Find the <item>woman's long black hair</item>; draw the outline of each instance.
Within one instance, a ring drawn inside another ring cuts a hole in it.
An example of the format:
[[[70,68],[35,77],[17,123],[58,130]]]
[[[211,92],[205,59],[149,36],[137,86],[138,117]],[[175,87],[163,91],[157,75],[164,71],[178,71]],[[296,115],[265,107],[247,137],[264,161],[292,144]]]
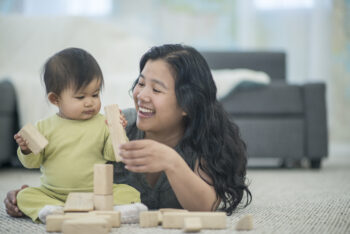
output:
[[[175,91],[178,104],[187,114],[185,118],[185,130],[184,135],[179,145],[183,152],[195,152],[195,159],[199,164],[199,168],[207,174],[212,180],[212,185],[215,189],[217,195],[217,199],[223,202],[222,210],[226,211],[228,215],[231,215],[246,193],[246,201],[244,205],[246,206],[251,202],[252,196],[246,184],[246,166],[247,162],[246,153],[246,145],[240,137],[238,126],[229,120],[228,116],[220,104],[217,100],[216,95],[217,90],[209,67],[206,61],[200,53],[192,47],[179,44],[169,44],[165,45],[153,47],[142,56],[140,63],[140,72],[142,71],[147,61],[161,59],[165,61],[169,66],[175,78]],[[136,79],[132,89],[138,84]],[[210,183],[202,177],[207,183]]]

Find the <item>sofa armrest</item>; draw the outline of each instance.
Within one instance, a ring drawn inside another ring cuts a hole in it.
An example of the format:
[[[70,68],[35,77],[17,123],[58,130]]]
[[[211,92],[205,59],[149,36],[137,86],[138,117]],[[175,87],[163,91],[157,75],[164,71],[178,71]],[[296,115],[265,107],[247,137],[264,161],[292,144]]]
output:
[[[328,130],[327,123],[326,100],[326,85],[323,83],[312,83],[308,84],[305,84],[303,88],[304,92],[304,99],[306,136],[306,154],[310,159],[315,158],[326,157],[328,154]]]

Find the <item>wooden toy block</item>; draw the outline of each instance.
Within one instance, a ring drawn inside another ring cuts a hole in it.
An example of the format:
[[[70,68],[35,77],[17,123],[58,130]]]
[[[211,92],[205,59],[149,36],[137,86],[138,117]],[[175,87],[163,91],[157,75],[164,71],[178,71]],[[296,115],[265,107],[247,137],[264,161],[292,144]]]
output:
[[[158,211],[142,211],[144,212],[140,212],[140,226],[143,227],[154,227],[158,226],[159,222],[159,216],[160,212]]]
[[[113,165],[111,164],[95,164],[94,167],[94,194],[101,195],[109,195],[113,194]]]
[[[93,214],[77,212],[76,213],[72,213],[56,215],[57,214],[52,215],[48,215],[46,219],[46,231],[49,232],[61,232],[62,230],[62,225],[65,220],[69,220],[70,219],[88,217],[93,215],[95,214]]]
[[[65,234],[75,234],[79,233],[90,234],[97,234],[95,233],[103,234],[108,234],[111,228],[108,223],[106,219],[101,217],[95,216],[96,217],[82,218],[67,220],[65,220],[62,225],[62,232]]]
[[[28,147],[34,154],[38,154],[39,152],[43,150],[48,143],[48,140],[37,130],[35,126],[30,123],[27,123],[19,132],[19,133],[27,142],[28,140]]]
[[[158,216],[160,217],[158,217],[159,221],[159,225],[163,224],[162,223],[163,214],[166,212],[187,212],[189,211],[184,209],[168,208],[162,208],[158,210],[159,212]]]
[[[95,210],[113,210],[114,201],[113,196],[114,195],[100,195],[94,194],[93,198],[94,206]]]
[[[237,229],[235,230],[246,230],[248,231],[253,229],[253,216],[249,214],[241,218],[240,219],[237,223],[235,228]]]
[[[72,192],[68,195],[64,208],[64,212],[75,211],[90,211],[94,209],[94,206],[93,193],[78,193]]]
[[[199,217],[188,217],[184,219],[184,226],[183,228],[185,232],[198,232],[200,231],[202,227],[201,220]]]
[[[227,219],[226,214],[225,212],[166,212],[163,214],[162,227],[165,228],[183,228],[184,226],[184,219],[190,217],[196,217],[200,218],[202,225],[202,229],[225,229],[226,227],[226,223]]]
[[[121,157],[119,155],[119,145],[127,142],[128,140],[125,130],[120,122],[120,113],[119,108],[117,104],[115,104],[111,105],[105,106],[105,112],[108,125],[110,132],[111,139],[115,155],[116,161],[119,162],[121,161]]]
[[[121,225],[121,215],[120,211],[91,211],[88,213],[91,213],[97,215],[107,215],[111,217],[111,223],[112,227],[120,227]]]

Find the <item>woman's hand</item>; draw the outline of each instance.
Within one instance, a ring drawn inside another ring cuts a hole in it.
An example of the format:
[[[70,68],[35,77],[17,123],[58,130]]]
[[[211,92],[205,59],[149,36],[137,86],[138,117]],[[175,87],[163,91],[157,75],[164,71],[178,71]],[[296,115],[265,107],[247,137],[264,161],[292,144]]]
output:
[[[13,217],[22,217],[23,215],[23,214],[19,209],[17,206],[17,199],[16,199],[18,192],[22,190],[23,189],[28,187],[28,185],[22,185],[21,189],[9,191],[7,194],[6,199],[5,197],[4,202],[6,209],[7,214],[8,214]]]
[[[175,150],[161,143],[157,142],[153,140],[146,140],[136,140],[128,142],[124,144],[120,145],[120,156],[122,157],[122,161],[125,165],[125,168],[133,172],[146,172],[150,173],[155,172],[165,171],[180,157]]]
[[[18,133],[14,135],[14,138],[16,142],[20,148],[23,154],[30,154],[31,152],[31,151],[28,147],[28,142],[24,139],[23,138],[19,133]]]

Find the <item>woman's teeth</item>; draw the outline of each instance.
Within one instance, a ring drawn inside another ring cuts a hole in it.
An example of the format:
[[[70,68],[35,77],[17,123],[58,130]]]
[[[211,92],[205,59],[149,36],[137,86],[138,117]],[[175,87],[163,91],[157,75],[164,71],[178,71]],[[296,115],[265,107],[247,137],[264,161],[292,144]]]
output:
[[[139,111],[143,112],[144,113],[152,113],[155,111],[141,107],[139,107]]]

